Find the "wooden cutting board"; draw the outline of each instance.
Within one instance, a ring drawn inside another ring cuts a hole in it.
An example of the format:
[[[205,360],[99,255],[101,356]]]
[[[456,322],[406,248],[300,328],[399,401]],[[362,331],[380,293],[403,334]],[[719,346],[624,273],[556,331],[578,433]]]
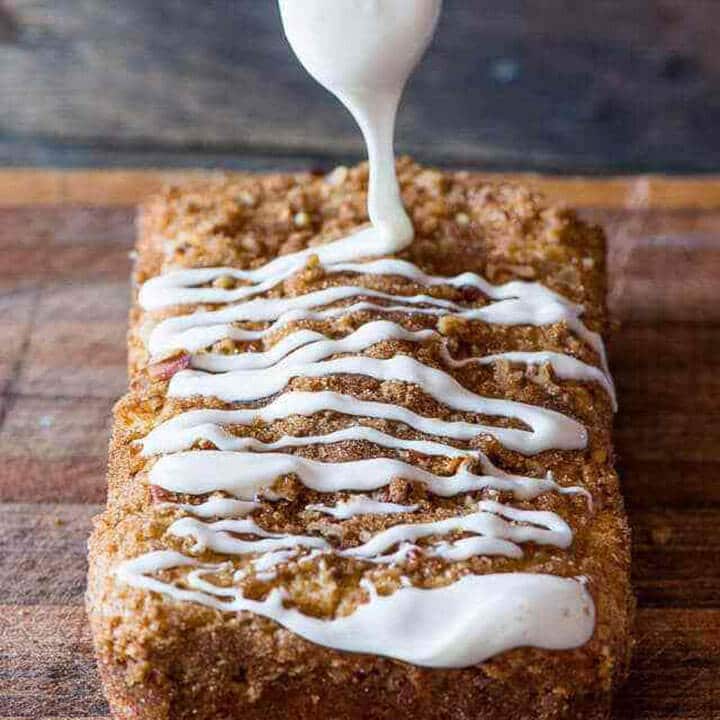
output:
[[[0,171],[0,718],[103,718],[108,712],[99,687],[82,605],[85,577],[85,543],[91,519],[103,503],[105,455],[112,403],[125,389],[125,336],[134,204],[165,181],[187,178],[190,173]],[[617,450],[633,532],[634,581],[639,603],[636,650],[631,679],[617,701],[616,720],[704,720],[720,717],[720,235],[720,178],[555,178],[531,176],[523,178],[552,197],[580,208],[583,216],[606,225],[610,240],[611,308],[617,324],[609,349],[622,407],[617,420]]]

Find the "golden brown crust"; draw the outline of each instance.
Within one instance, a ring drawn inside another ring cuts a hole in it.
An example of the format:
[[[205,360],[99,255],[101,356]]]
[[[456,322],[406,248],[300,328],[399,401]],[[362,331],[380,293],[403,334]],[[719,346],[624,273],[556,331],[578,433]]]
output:
[[[508,451],[486,436],[469,445],[484,451],[504,469],[536,476],[550,468],[561,485],[582,485],[593,494],[592,512],[581,496],[546,494],[526,506],[558,511],[572,526],[576,538],[568,551],[528,546],[523,560],[477,558],[445,568],[440,560],[418,558],[405,572],[414,584],[425,587],[446,583],[465,572],[522,570],[588,577],[597,610],[597,627],[591,642],[576,650],[556,652],[514,649],[475,668],[451,671],[425,670],[387,659],[336,652],[315,646],[263,618],[248,615],[228,616],[201,606],[173,603],[155,594],[120,585],[111,571],[119,561],[153,549],[187,549],[164,532],[177,513],[160,507],[158,492],[147,485],[148,460],[139,458],[134,442],[163,420],[191,407],[226,407],[218,401],[169,399],[165,382],[150,370],[142,339],[151,323],[189,308],[146,313],[135,307],[130,316],[131,392],[118,403],[111,450],[108,509],[97,521],[91,544],[88,608],[104,683],[116,717],[155,720],[194,718],[439,718],[473,718],[606,718],[612,689],[626,675],[633,601],[629,586],[629,538],[609,439],[613,412],[605,392],[593,385],[560,381],[546,368],[536,372],[501,362],[490,368],[452,371],[465,386],[481,394],[534,403],[575,417],[589,428],[590,444],[585,452],[548,451],[529,458]],[[497,283],[513,279],[535,279],[585,306],[584,322],[593,330],[606,329],[603,232],[580,223],[572,213],[544,206],[541,198],[515,185],[491,186],[466,173],[445,174],[402,160],[399,164],[401,187],[418,236],[403,255],[429,273],[451,275],[470,269]],[[141,283],[170,267],[220,266],[255,267],[273,257],[337,238],[365,221],[366,167],[336,170],[330,179],[311,176],[238,176],[183,190],[172,189],[147,203],[140,217],[136,282]],[[281,583],[296,606],[319,617],[351,612],[359,600],[358,584],[362,570],[356,561],[334,559],[322,573],[317,565],[289,566],[272,582],[249,580],[243,591],[258,598]],[[439,326],[456,358],[512,350],[559,350],[596,364],[599,358],[563,326],[504,328],[446,318]],[[276,488],[286,501],[261,508],[257,522],[272,530],[321,533],[346,546],[394,521],[365,515],[338,526],[304,510],[305,505],[320,498],[288,477]],[[336,388],[358,397],[391,401],[428,416],[476,420],[480,417],[450,412],[415,388],[394,382],[381,383],[353,376],[292,380],[292,389]],[[396,278],[325,276],[314,263],[269,294],[297,295],[344,281],[409,294],[428,290]],[[310,418],[290,418],[261,427],[232,429],[270,442],[283,434],[318,434],[345,426],[347,419],[328,413]],[[435,499],[410,483],[393,482],[386,493],[389,500],[421,503],[418,520],[446,517],[465,498]],[[336,461],[370,456],[379,449],[355,442],[299,449],[304,456]],[[386,358],[400,350],[434,366],[440,362],[432,348],[393,341],[374,346],[367,354]],[[368,319],[362,315],[308,326],[338,337]],[[401,580],[393,568],[373,570],[372,578],[382,593],[394,590]],[[481,303],[468,289],[433,288],[438,297]],[[411,457],[440,475],[452,471],[448,460]],[[398,424],[366,421],[399,436],[423,437]],[[397,317],[409,329],[431,327],[425,320]],[[265,347],[242,345],[214,349],[226,353]]]

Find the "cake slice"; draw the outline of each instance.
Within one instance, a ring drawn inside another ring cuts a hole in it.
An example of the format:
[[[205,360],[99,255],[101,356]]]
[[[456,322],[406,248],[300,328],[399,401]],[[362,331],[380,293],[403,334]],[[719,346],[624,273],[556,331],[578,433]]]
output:
[[[166,192],[148,201],[140,215],[134,303],[130,318],[130,392],[117,403],[110,455],[107,510],[97,519],[91,540],[87,605],[103,683],[114,717],[150,720],[287,718],[529,720],[608,718],[613,690],[627,673],[633,604],[629,581],[629,535],[613,461],[611,430],[615,397],[601,338],[607,327],[603,233],[519,186],[487,183],[472,174],[425,169],[405,159],[397,164],[403,198],[416,230],[414,242],[396,257],[366,257],[354,234],[366,225],[367,166],[314,175],[232,176]],[[354,242],[349,258],[337,249]]]

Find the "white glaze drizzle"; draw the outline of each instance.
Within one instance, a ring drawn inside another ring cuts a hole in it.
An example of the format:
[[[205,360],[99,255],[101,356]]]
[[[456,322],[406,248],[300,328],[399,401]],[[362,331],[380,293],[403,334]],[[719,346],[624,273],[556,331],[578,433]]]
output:
[[[309,504],[305,509],[328,515],[338,520],[343,520],[363,515],[385,515],[413,513],[418,509],[420,505],[405,505],[375,500],[365,495],[358,494],[346,500],[340,501],[333,506],[327,506],[320,504]]]
[[[367,323],[350,335],[339,340],[330,339],[322,333],[306,329],[295,331],[283,337],[266,352],[246,352],[233,355],[218,353],[203,353],[192,355],[192,367],[214,373],[252,369],[263,369],[278,365],[286,365],[317,361],[335,354],[358,351],[361,347],[354,341],[356,337],[362,337],[365,343],[365,349],[371,345],[389,340],[398,340],[421,343],[434,340],[439,343],[441,356],[450,367],[459,368],[472,364],[488,365],[501,360],[533,366],[548,364],[560,378],[588,382],[598,382],[615,403],[614,387],[609,377],[599,368],[562,353],[546,351],[532,352],[508,352],[459,360],[455,360],[448,351],[442,335],[433,330],[409,331],[399,324],[384,320],[375,320]]]
[[[168,508],[180,510],[200,518],[224,518],[231,517],[236,518],[251,514],[259,507],[259,503],[250,501],[245,501],[221,497],[214,497],[200,504],[174,503],[165,503],[164,506]]]
[[[262,572],[266,572],[280,565],[285,564],[291,559],[297,557],[298,550],[278,550],[276,551],[263,554],[253,562],[254,570]]]
[[[547,354],[545,362],[551,362],[560,376],[566,373],[569,378],[600,382],[616,403],[602,340],[598,334],[587,329],[580,319],[581,309],[550,292],[546,295],[534,288],[521,297],[505,299],[479,308],[464,308],[456,303],[422,294],[413,296],[395,295],[358,286],[337,286],[289,298],[275,299],[260,298],[219,310],[199,312],[165,319],[155,326],[149,334],[148,349],[154,358],[179,350],[196,353],[222,340],[252,341],[268,337],[292,322],[304,320],[323,320],[365,310],[385,312],[405,312],[437,316],[454,315],[468,320],[512,326],[526,324],[540,326],[563,322],[600,356],[602,371],[568,356],[553,353]],[[194,355],[194,366],[220,371],[235,364],[247,368],[283,357],[307,344],[327,339],[318,332],[302,330],[280,340],[268,353],[249,353],[250,358],[237,360],[237,356],[223,359],[215,354]],[[351,306],[315,311],[318,307],[357,297],[375,298],[403,304],[384,306],[365,301]],[[245,330],[232,324],[241,321],[275,321],[265,330]],[[522,355],[515,352],[515,362],[522,362]],[[390,339],[395,336],[391,331],[387,337],[375,340]],[[423,339],[430,337],[430,331],[424,331]],[[497,354],[494,359],[500,359],[507,354]],[[507,283],[516,287],[522,283]],[[564,363],[557,356],[567,358]]]
[[[324,493],[347,492],[369,492],[388,486],[394,478],[400,477],[423,484],[432,494],[444,497],[490,489],[512,493],[519,499],[530,499],[550,490],[560,489],[550,477],[534,479],[511,474],[486,466],[484,472],[498,470],[495,474],[475,474],[462,465],[453,475],[437,475],[400,460],[388,458],[371,458],[340,463],[322,462],[284,453],[243,453],[207,450],[200,452],[183,452],[160,457],[149,472],[149,479],[152,484],[172,492],[195,495],[223,491],[236,498],[249,500],[273,486],[278,477],[294,473],[307,488]],[[585,493],[580,487],[561,488],[566,494]]]
[[[319,436],[286,436],[268,443],[230,433],[224,428],[330,410],[354,417],[369,417],[400,422],[424,434],[466,441],[486,432],[509,448],[528,455],[551,449],[584,449],[587,431],[575,420],[544,408],[476,395],[447,373],[401,354],[387,360],[355,355],[387,339],[439,343],[442,360],[451,369],[500,361],[550,366],[560,379],[598,383],[615,400],[601,339],[580,321],[583,309],[537,283],[513,282],[497,286],[470,272],[451,278],[430,276],[406,261],[386,257],[409,246],[414,231],[400,200],[392,153],[393,120],[405,81],[433,32],[442,0],[417,0],[410,8],[404,0],[279,0],[287,36],[307,69],[348,106],[364,132],[370,157],[369,214],[372,225],[342,239],[276,259],[258,269],[208,268],[170,272],[143,285],[138,298],[145,311],[204,302],[227,307],[162,320],[150,332],[146,344],[154,361],[178,350],[190,353],[192,370],[181,371],[171,379],[168,394],[175,397],[206,396],[232,402],[264,400],[283,390],[292,378],[350,374],[415,384],[436,401],[456,411],[520,420],[529,430],[426,418],[394,404],[364,401],[330,391],[311,393],[289,391],[259,409],[189,411],[162,424],[141,442],[144,456],[160,455],[149,470],[150,483],[168,491],[200,496],[220,491],[232,497],[214,497],[199,504],[173,504],[188,515],[173,522],[167,532],[191,544],[192,550],[248,555],[256,576],[273,579],[282,564],[311,562],[330,553],[370,563],[403,564],[414,552],[456,563],[481,554],[520,558],[525,541],[568,548],[573,532],[556,513],[525,510],[486,500],[476,503],[474,512],[433,521],[392,525],[358,546],[338,551],[325,537],[269,532],[249,517],[281,475],[293,474],[307,487],[321,493],[371,492],[400,476],[424,484],[429,492],[444,497],[491,488],[528,501],[544,492],[579,493],[585,490],[558,486],[551,477],[533,478],[509,474],[495,467],[482,453],[431,440],[405,440],[359,424]],[[275,621],[310,641],[345,651],[374,653],[429,667],[465,667],[513,647],[570,648],[586,643],[594,629],[594,606],[582,580],[523,573],[468,575],[445,587],[422,591],[405,578],[400,590],[381,598],[367,579],[360,582],[368,597],[351,615],[322,621],[285,606],[285,591],[277,587],[262,602],[244,598],[241,587],[223,587],[205,578],[234,566],[204,564],[183,554],[157,551],[120,564],[116,574],[128,584],[227,611],[249,611]],[[375,320],[338,340],[309,329],[296,330],[261,352],[228,357],[204,351],[220,340],[265,341],[292,322],[325,320],[366,311],[435,317],[457,315],[471,322],[541,326],[562,322],[600,356],[602,370],[559,352],[505,353],[455,360],[435,330],[410,332],[399,324]],[[425,294],[403,295],[347,284],[288,298],[257,298],[301,269],[314,254],[328,274],[396,276],[423,287],[475,287],[492,302],[477,308]],[[397,458],[378,457],[328,464],[278,450],[347,441],[365,441],[396,452],[410,451],[463,460],[451,476],[436,475]],[[332,507],[317,504],[306,507],[341,521],[363,514],[391,515],[415,512],[418,506],[401,506],[356,494]],[[153,576],[160,571],[185,568],[187,589]],[[233,290],[205,286],[225,274],[244,283]],[[218,450],[190,450],[200,440],[212,442]],[[242,322],[270,323],[260,330],[237,327]],[[242,581],[249,569],[235,570],[234,583]],[[470,472],[478,464],[483,475]]]
[[[427,366],[410,356],[398,355],[386,360],[367,357],[350,356],[318,362],[278,366],[267,370],[249,371],[236,371],[214,375],[199,371],[182,371],[173,376],[167,393],[172,397],[185,398],[196,396],[216,397],[227,402],[246,402],[266,398],[283,390],[291,378],[304,377],[316,378],[342,374],[364,375],[379,381],[400,381],[416,385],[436,401],[458,411],[516,419],[529,426],[531,431],[519,430],[515,437],[524,438],[521,452],[531,454],[552,448],[569,450],[585,448],[587,441],[586,431],[580,423],[555,411],[514,401],[483,397],[467,389],[444,371]]]
[[[396,525],[377,533],[363,544],[346,550],[334,550],[335,555],[380,564],[398,564],[405,560],[410,550],[445,559],[456,559],[459,550],[466,560],[477,553],[499,555],[515,558],[522,557],[521,543],[531,542],[541,545],[552,545],[559,548],[567,548],[572,541],[572,530],[556,513],[523,510],[492,501],[482,501],[476,504],[474,512],[429,522]],[[219,553],[237,555],[270,553],[297,548],[307,548],[328,551],[333,549],[329,542],[318,536],[271,533],[261,528],[251,519],[227,519],[207,523],[189,516],[173,522],[167,531],[172,536],[193,539],[192,552],[207,550]],[[483,538],[483,543],[463,544],[442,542],[430,544],[427,548],[416,546],[418,540],[429,537],[448,535],[454,533],[470,533]],[[247,540],[234,537],[238,534],[255,536],[260,539]],[[395,546],[401,546],[397,553],[386,553]]]
[[[364,305],[359,309],[379,309],[440,316],[453,315],[469,320],[510,326],[519,325],[540,326],[563,322],[598,353],[602,354],[602,341],[598,334],[587,329],[580,319],[581,308],[552,296],[544,297],[534,291],[525,296],[505,298],[481,307],[467,307],[455,302],[425,294],[405,295],[388,293],[358,285],[339,285],[297,296],[278,298],[258,298],[217,310],[203,311],[167,318],[158,323],[151,331],[148,343],[149,352],[155,357],[177,349],[195,352],[226,338],[237,340],[257,340],[275,332],[289,323],[304,320],[324,320],[354,312],[354,307],[328,308],[320,312],[316,309],[355,298],[366,298],[396,303],[392,306]],[[248,331],[231,325],[238,322],[271,322],[275,323],[262,331]]]
[[[314,618],[285,605],[283,590],[275,589],[262,602],[244,598],[239,590],[201,581],[201,575],[218,571],[223,566],[203,565],[190,557],[170,551],[157,551],[124,563],[118,569],[119,578],[128,584],[161,593],[179,601],[195,602],[227,612],[247,611],[270,619],[311,642],[339,650],[387,656],[419,666],[441,668],[459,668],[474,665],[509,649],[526,646],[557,650],[581,646],[589,640],[594,630],[596,608],[582,580],[542,574],[514,573],[467,575],[447,586],[433,589],[403,587],[389,596],[380,596],[366,583],[368,601],[359,605],[352,614],[330,620]],[[198,569],[198,574],[187,576],[194,589],[185,589],[152,576],[158,571],[183,567]]]
[[[321,537],[268,532],[259,526],[251,518],[237,519],[225,519],[210,523],[205,523],[190,516],[173,522],[168,529],[169,533],[177,537],[194,539],[193,552],[200,552],[206,549],[225,554],[246,554],[255,553],[259,554],[281,550],[291,550],[297,547],[313,548],[327,550],[331,548],[330,544]],[[263,538],[259,540],[244,540],[233,537],[234,534],[250,534]]]
[[[367,417],[400,422],[422,433],[460,440],[469,441],[483,434],[495,437],[507,448],[527,454],[540,451],[543,447],[524,430],[459,421],[448,421],[422,416],[401,406],[381,402],[360,400],[352,396],[330,391],[307,392],[291,391],[280,396],[267,405],[258,408],[234,410],[192,410],[170,419],[157,427],[141,441],[144,455],[148,456],[188,449],[192,443],[200,439],[207,439],[221,449],[229,434],[214,427],[218,425],[252,425],[258,421],[269,423],[296,415],[309,416],[325,411],[331,411],[355,417]],[[577,446],[584,447],[587,441],[585,429],[580,425]]]
[[[210,441],[220,451],[233,453],[225,456],[232,462],[250,467],[257,457],[246,458],[242,451],[271,453],[278,449],[350,441],[364,441],[388,448],[405,451],[412,451],[431,456],[440,456],[477,461],[484,474],[482,477],[463,471],[466,478],[473,476],[475,480],[474,489],[489,488],[512,493],[519,499],[532,499],[551,489],[562,494],[586,494],[583,489],[575,486],[561,487],[554,482],[549,474],[540,479],[508,473],[498,468],[481,451],[460,449],[450,445],[431,441],[401,439],[367,426],[356,425],[319,436],[285,436],[273,443],[264,443],[253,437],[235,437],[217,424],[203,423],[178,429],[169,426],[184,424],[191,419],[187,413],[174,418],[152,432],[144,442],[143,455],[173,452],[177,454],[160,458],[149,472],[150,483],[168,490],[179,491],[180,486],[186,488],[183,492],[190,492],[195,472],[210,474],[218,456],[195,453],[180,453],[200,440]],[[375,471],[384,467],[387,478],[404,468],[403,475],[424,482],[431,488],[443,483],[438,475],[420,474],[406,463],[389,460],[386,464],[375,458],[373,464]],[[283,467],[290,468],[302,477],[307,464],[302,458],[286,454]],[[348,463],[344,462],[339,466],[335,463],[325,463],[324,476],[348,471]],[[322,481],[316,478],[314,489],[323,491]],[[195,413],[220,414],[227,411],[194,411]],[[354,466],[361,470],[364,460],[354,462]],[[466,486],[460,483],[458,492],[466,491]],[[258,491],[269,486],[261,482]],[[251,411],[233,411],[238,413]]]
[[[362,558],[373,557],[380,554],[396,544],[429,536],[454,532],[471,532],[487,536],[500,537],[518,542],[533,542],[543,545],[548,544],[567,549],[572,540],[572,530],[557,514],[551,512],[522,510],[493,501],[484,500],[476,504],[477,512],[432,522],[400,525],[396,525],[378,534],[364,544],[346,551],[349,556]],[[524,524],[515,525],[508,521]]]
[[[273,261],[255,270],[242,270],[230,267],[198,268],[174,270],[150,279],[140,288],[138,300],[144,310],[157,310],[165,307],[189,304],[229,304],[272,288],[301,269],[308,259],[308,250],[286,255],[282,257],[283,265],[293,267],[290,271],[284,268],[276,274],[272,274]],[[450,277],[428,275],[410,262],[396,258],[384,258],[358,263],[333,262],[326,257],[321,259],[325,272],[329,274],[345,273],[363,275],[400,277],[422,286],[447,286],[456,288],[471,287],[477,289],[492,300],[523,299],[539,303],[555,301],[574,308],[579,314],[583,307],[570,303],[567,299],[538,283],[522,281],[511,281],[501,285],[494,285],[476,273],[466,272]],[[251,284],[229,290],[221,288],[202,286],[224,277],[247,282]],[[314,248],[309,252],[316,254],[326,248],[334,248],[337,242]]]

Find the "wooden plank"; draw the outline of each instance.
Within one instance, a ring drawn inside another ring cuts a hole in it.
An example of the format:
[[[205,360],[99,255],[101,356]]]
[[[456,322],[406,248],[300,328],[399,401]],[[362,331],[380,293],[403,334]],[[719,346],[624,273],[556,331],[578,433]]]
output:
[[[58,142],[51,139],[34,138],[23,143],[7,136],[0,136],[0,166],[5,168],[108,169],[136,169],[159,168],[169,171],[180,171],[190,169],[219,170],[241,172],[277,172],[300,171],[312,168],[329,170],[338,164],[353,164],[360,159],[360,149],[353,153],[332,154],[290,149],[286,151],[269,153],[244,147],[170,147],[154,148],[145,143],[122,143],[117,141],[107,144],[97,141],[66,141]]]
[[[720,346],[720,327],[674,325],[622,327],[614,336],[611,346],[611,361],[620,399],[620,410],[616,419],[615,442],[621,460],[631,467],[639,462],[660,464],[664,461],[668,463],[668,469],[659,468],[658,482],[678,482],[670,463],[717,463],[720,459],[720,414],[716,400],[720,391],[720,359],[714,349]]]
[[[3,548],[3,557],[0,563],[0,605],[75,605],[82,602],[85,589],[86,559],[86,542],[91,526],[91,520],[101,509],[101,505],[73,504],[15,504],[2,503],[0,507],[0,544]]]
[[[587,188],[587,201],[580,210],[581,216],[588,222],[601,224],[609,236],[621,245],[634,244],[633,240],[638,236],[656,237],[670,235],[691,236],[711,242],[717,235],[720,217],[716,207],[696,207],[693,203],[712,204],[714,180],[708,177],[706,182],[700,181],[701,187],[694,190],[695,179],[688,177],[674,178],[658,176],[652,180],[663,181],[655,184],[655,191],[649,199],[651,206],[645,206],[639,201],[632,207],[590,205],[595,189]],[[680,193],[680,197],[669,203],[659,200],[658,194],[671,189]],[[626,181],[629,187],[643,179],[628,177]],[[674,184],[666,187],[665,180],[674,180]],[[691,193],[694,198],[682,197]]]
[[[631,448],[621,445],[618,466],[626,504],[632,509],[652,509],[668,507],[688,509],[720,506],[720,484],[717,480],[720,475],[720,463],[678,460],[669,453],[656,460],[645,460],[632,457]]]
[[[5,605],[0,609],[0,653],[4,660],[0,674],[0,714],[12,717],[38,717],[37,708],[48,718],[102,716],[106,708],[100,694],[83,611],[79,607],[50,605],[33,607]],[[635,660],[630,681],[616,701],[615,720],[675,720],[709,720],[720,714],[720,690],[715,679],[720,668],[720,610],[643,609],[638,614]],[[63,633],[54,632],[61,625]]]
[[[621,323],[653,323],[657,325],[675,323],[688,323],[696,327],[702,324],[715,325],[720,321],[720,310],[714,300],[717,290],[717,280],[720,275],[720,244],[716,241],[710,242],[690,236],[665,236],[661,237],[646,237],[636,243],[622,263],[622,272],[614,274],[615,280],[609,297],[614,318]]]
[[[716,508],[705,510],[682,510],[670,509],[652,512],[638,512],[630,510],[630,520],[633,533],[633,583],[638,600],[642,606],[669,607],[718,607],[720,600],[720,536],[714,528],[720,518],[720,511]]]
[[[107,710],[99,685],[84,610],[78,606],[56,605],[34,606],[13,605],[0,607],[0,714],[28,718],[36,718],[39,710],[46,716],[104,716]]]
[[[720,208],[720,177],[685,177],[678,179],[667,176],[649,176],[630,178],[604,178],[540,176],[532,173],[487,173],[479,173],[490,182],[503,180],[524,183],[547,195],[551,201],[579,207],[660,208],[690,208],[710,210]],[[63,203],[90,204],[135,204],[165,185],[190,181],[194,179],[216,175],[211,171],[117,170],[67,171],[63,177],[61,199]],[[316,163],[309,163],[302,169],[313,170]],[[2,177],[0,173],[0,198],[2,195]],[[10,177],[14,171],[7,170]]]
[[[623,391],[623,406],[627,409],[633,408],[656,382],[664,391],[648,401],[654,404],[655,410],[668,411],[687,408],[687,392],[698,386],[706,388],[709,395],[719,389],[720,358],[714,351],[720,341],[720,326],[667,323],[663,325],[625,325],[613,334],[610,346],[610,361],[616,377],[616,381]],[[715,406],[711,397],[707,398],[698,392],[698,409],[704,408],[710,413]]]
[[[194,180],[215,177],[217,173],[210,171],[205,172],[183,171],[164,171],[124,170],[116,172],[108,171],[79,171],[66,173],[63,178],[61,202],[71,204],[80,204],[105,206],[115,204],[134,205],[167,185],[187,183]]]
[[[58,171],[4,171],[4,176],[0,185],[2,199],[2,203],[6,205],[23,205],[35,203],[51,203],[61,196],[62,173]]]
[[[637,642],[630,680],[615,701],[615,720],[708,720],[720,716],[720,686],[716,680],[720,664],[720,613],[716,611],[663,609],[641,609],[638,614],[635,633]]]
[[[545,194],[551,202],[601,212],[592,216],[604,220],[615,217],[627,223],[627,215],[609,215],[607,209],[630,209],[636,219],[635,211],[646,209],[659,210],[663,222],[674,211],[696,211],[720,210],[720,177],[714,175],[677,177],[657,175],[622,177],[553,176],[528,173],[507,173],[479,172],[490,182],[503,180],[524,183]],[[36,208],[43,205],[72,205],[104,208],[135,205],[168,184],[186,183],[200,178],[216,176],[216,171],[144,169],[140,170],[120,169],[50,171],[33,169],[6,169],[0,169],[0,208],[34,208],[30,212],[38,215]],[[309,160],[299,163],[291,163],[279,166],[308,171],[316,168],[317,162]],[[645,215],[650,223],[655,215]],[[131,232],[131,225],[125,225],[126,232]],[[260,163],[253,171],[264,168]],[[334,166],[326,163],[328,171]],[[277,167],[276,163],[269,163],[270,167]]]
[[[401,149],[424,152],[438,160],[508,168],[569,169],[627,169],[717,170],[720,111],[714,92],[718,79],[715,32],[720,16],[715,0],[629,0],[625,2],[583,2],[570,13],[564,0],[531,3],[517,1],[476,5],[447,2],[436,42],[410,86],[400,120]],[[16,157],[48,163],[48,145],[71,143],[100,148],[125,148],[132,153],[162,150],[288,153],[293,151],[324,156],[359,152],[361,138],[347,115],[301,70],[282,37],[276,3],[213,2],[201,8],[171,0],[127,0],[109,5],[97,0],[6,0],[0,22],[0,89],[5,100],[1,119],[7,141],[16,147]]]
[[[13,391],[18,394],[51,397],[104,398],[113,400],[124,392],[127,384],[125,338],[126,333],[129,289],[125,278],[121,283],[95,282],[79,284],[63,284],[44,291],[37,302],[32,330]],[[128,270],[126,261],[119,270]]]
[[[31,323],[36,300],[33,294],[13,294],[11,297],[0,296],[0,395],[6,393],[12,380],[19,372],[21,359],[31,333]]]
[[[35,501],[100,502],[105,498],[104,478],[111,414],[112,400],[101,398],[81,398],[10,396],[7,400],[4,421],[0,429],[0,455],[3,467],[0,477],[0,501]]]
[[[714,299],[720,270],[720,245],[717,240],[720,229],[720,214],[712,211],[700,212],[696,210],[661,210],[639,208],[632,210],[585,210],[580,213],[588,219],[602,224],[607,232],[610,285],[609,304],[614,319],[623,323],[661,323],[677,322],[697,324],[703,322],[715,324],[720,316]]]
[[[22,208],[0,208],[0,299],[8,293],[17,294],[50,282],[105,282],[113,280],[127,284],[130,265],[128,254],[134,240],[134,209],[130,208],[46,207],[29,206]]]
[[[106,251],[116,246],[130,247],[134,239],[135,230],[134,223],[135,209],[130,207],[92,207],[80,204],[74,207],[63,207],[59,204],[45,205],[30,203],[20,207],[13,205],[12,201],[7,201],[0,209],[0,250],[5,251],[17,248],[26,249],[45,249],[45,257],[36,256],[34,260],[37,265],[47,262],[51,253],[66,248],[77,246],[84,248],[91,246],[102,246]],[[9,183],[14,172],[0,171],[0,178]],[[63,195],[56,195],[53,202],[62,200]],[[102,183],[102,177],[97,180]]]

